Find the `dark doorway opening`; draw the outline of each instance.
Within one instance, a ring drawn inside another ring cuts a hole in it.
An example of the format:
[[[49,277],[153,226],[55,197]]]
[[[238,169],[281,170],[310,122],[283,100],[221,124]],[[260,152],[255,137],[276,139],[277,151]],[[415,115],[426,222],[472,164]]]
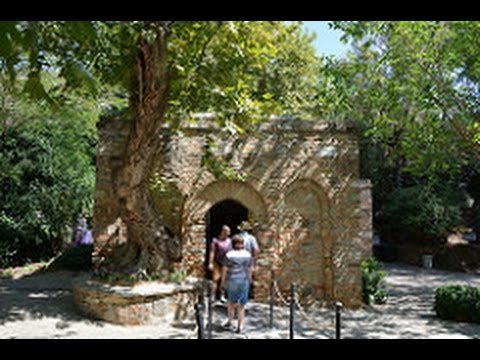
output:
[[[206,253],[205,266],[207,278],[211,280],[211,274],[208,270],[208,260],[210,253],[210,245],[213,237],[217,237],[223,225],[228,225],[231,230],[231,236],[239,232],[238,225],[243,221],[248,219],[248,209],[239,202],[229,199],[218,203],[211,207],[206,216]]]

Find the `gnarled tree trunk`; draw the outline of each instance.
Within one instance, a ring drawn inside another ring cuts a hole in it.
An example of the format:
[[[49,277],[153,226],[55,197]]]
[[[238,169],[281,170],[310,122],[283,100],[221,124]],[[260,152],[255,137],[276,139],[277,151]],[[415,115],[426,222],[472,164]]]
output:
[[[112,177],[113,194],[117,208],[113,211],[118,217],[117,225],[126,232],[126,241],[120,241],[121,231],[116,231],[109,240],[101,244],[95,255],[101,258],[99,266],[110,271],[126,273],[158,273],[163,270],[172,271],[174,261],[179,259],[181,251],[178,241],[160,222],[155,210],[148,188],[149,172],[159,144],[159,134],[164,118],[168,97],[169,78],[168,80],[167,48],[168,30],[164,22],[156,22],[155,27],[156,38],[152,43],[142,39],[138,42],[134,74],[132,85],[130,103],[133,119],[122,163],[117,168]],[[103,229],[99,229],[100,237]]]

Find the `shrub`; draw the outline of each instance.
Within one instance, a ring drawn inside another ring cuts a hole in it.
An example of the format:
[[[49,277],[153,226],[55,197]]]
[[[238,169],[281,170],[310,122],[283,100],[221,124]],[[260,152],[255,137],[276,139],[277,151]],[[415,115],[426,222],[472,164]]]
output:
[[[394,239],[399,240],[405,240],[411,242],[425,242],[430,243],[440,240],[444,240],[450,231],[461,222],[462,206],[463,202],[459,200],[459,194],[449,190],[442,191],[431,189],[425,186],[419,185],[410,187],[397,189],[388,197],[387,201],[382,210],[382,214],[381,219],[383,224],[383,230]]]
[[[480,288],[460,285],[447,285],[436,289],[434,309],[438,317],[449,320],[480,323]]]
[[[365,260],[361,263],[362,275],[362,289],[363,301],[368,305],[373,303],[377,304],[381,304],[386,302],[388,296],[387,293],[385,281],[386,272],[382,270],[383,268],[382,264],[375,259],[371,258]]]
[[[77,107],[72,105],[72,110],[59,110],[54,112],[35,110],[33,115],[25,115],[24,111],[18,110],[9,125],[0,128],[0,192],[0,267],[20,266],[33,261],[48,260],[60,252],[70,236],[69,229],[80,212],[89,215],[92,211],[95,176],[95,152],[96,132],[93,111],[86,114]]]

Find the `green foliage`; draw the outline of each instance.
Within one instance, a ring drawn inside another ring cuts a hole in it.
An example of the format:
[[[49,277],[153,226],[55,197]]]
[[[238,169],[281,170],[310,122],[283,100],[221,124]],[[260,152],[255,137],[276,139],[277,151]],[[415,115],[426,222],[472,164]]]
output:
[[[259,121],[265,115],[287,113],[292,116],[305,115],[314,104],[316,95],[315,89],[318,70],[318,60],[311,42],[312,38],[304,33],[300,23],[287,23],[276,21],[176,21],[171,26],[168,47],[168,57],[170,72],[169,116],[183,118],[193,112],[216,111],[221,121],[234,121],[244,126],[251,122]],[[12,82],[20,75],[28,79],[23,92],[37,100],[45,100],[52,104],[61,102],[63,92],[79,92],[84,96],[100,96],[106,87],[117,86],[125,95],[131,91],[138,43],[142,40],[150,42],[154,41],[156,31],[162,22],[140,21],[15,21],[1,23],[0,32],[0,75],[9,76]],[[43,74],[53,72],[62,80],[52,92],[43,78]]]
[[[216,112],[221,126],[245,129],[270,114],[358,121],[362,139],[362,176],[373,180],[375,226],[389,225],[394,233],[406,231],[406,238],[440,238],[456,220],[462,200],[445,196],[465,176],[465,168],[477,168],[480,157],[479,92],[480,27],[478,22],[334,22],[333,26],[344,31],[344,40],[351,40],[354,50],[346,60],[318,59],[311,43],[311,38],[302,31],[301,24],[270,21],[178,21],[171,26],[168,47],[169,85],[167,119],[187,118],[194,112]],[[0,100],[0,119],[3,123],[2,136],[19,139],[20,146],[5,143],[0,154],[1,205],[0,218],[1,230],[13,241],[0,240],[0,252],[7,262],[14,261],[19,244],[27,238],[36,243],[59,237],[72,213],[91,208],[93,181],[93,144],[95,140],[94,121],[81,122],[85,115],[99,110],[82,110],[91,96],[98,100],[102,109],[117,113],[126,106],[129,96],[135,94],[132,83],[139,40],[154,41],[159,22],[134,21],[0,21],[0,93],[34,100],[10,101],[5,95]],[[203,164],[218,178],[245,181],[246,177],[230,166],[228,159],[207,148]],[[10,126],[12,115],[22,101],[23,105]],[[418,207],[407,195],[423,201]],[[438,190],[443,183],[448,190]]]
[[[450,171],[461,161],[480,160],[480,149],[476,142],[479,119],[477,110],[480,103],[479,83],[480,29],[478,22],[428,22],[387,22],[335,22],[335,26],[345,32],[345,38],[352,40],[355,50],[348,62],[333,64],[337,72],[346,75],[336,79],[335,87],[345,91],[343,97],[346,101],[352,95],[359,100],[358,106],[350,106],[350,110],[357,111],[371,125],[371,132],[386,140],[392,134],[399,133],[399,152],[408,159],[411,172],[422,175]]]
[[[383,225],[382,232],[388,237],[398,240],[403,240],[409,242],[444,242],[449,232],[461,222],[461,206],[462,202],[457,198],[460,196],[451,189],[442,191],[438,189],[435,191],[424,186],[418,185],[410,187],[397,189],[388,197],[382,210],[381,221]]]
[[[438,317],[449,320],[480,323],[480,289],[472,286],[456,285],[446,285],[437,289],[435,295],[435,300],[434,309]]]
[[[374,225],[388,237],[389,231],[409,239],[426,237],[427,241],[444,236],[445,232],[457,221],[468,193],[478,204],[480,200],[475,191],[465,190],[472,178],[468,169],[478,168],[480,153],[478,142],[480,94],[479,90],[480,28],[478,22],[442,22],[338,21],[331,25],[344,32],[344,41],[351,41],[353,50],[346,59],[323,59],[319,87],[319,102],[316,110],[323,118],[354,119],[358,122],[361,138],[361,176],[372,180],[373,192]],[[464,193],[461,197],[458,188]]]
[[[218,179],[223,179],[233,181],[245,182],[248,175],[230,166],[228,161],[218,154],[218,150],[216,145],[213,139],[209,139],[205,147],[205,151],[203,156],[201,165],[205,167]]]
[[[368,305],[373,304],[382,304],[386,302],[388,297],[386,288],[385,279],[386,273],[383,269],[382,264],[373,258],[369,258],[361,262],[362,278],[362,291],[363,301]]]
[[[93,190],[95,178],[95,152],[96,134],[95,125],[96,111],[90,105],[79,100],[68,109],[53,111],[22,99],[10,98],[3,98],[6,105],[0,115],[0,164],[1,170],[0,176],[0,266],[20,265],[26,262],[50,258],[60,250],[69,236],[69,228],[79,213],[90,214],[93,206]]]
[[[169,273],[168,278],[168,282],[171,282],[179,284],[183,282],[184,282],[187,277],[187,271],[184,269],[176,271]]]
[[[310,38],[303,32],[300,23],[232,21],[173,22],[153,21],[10,21],[0,23],[0,118],[2,139],[0,157],[0,209],[0,256],[4,264],[21,262],[51,255],[59,249],[67,227],[79,212],[90,212],[93,201],[95,124],[100,109],[119,114],[130,98],[136,98],[137,80],[133,78],[138,65],[139,44],[155,42],[159,29],[169,27],[168,45],[169,89],[167,118],[184,118],[193,112],[217,111],[220,123],[226,127],[245,128],[267,115],[287,113],[292,116],[306,113],[315,101],[315,88],[318,63]],[[218,177],[243,181],[246,177],[233,169],[223,160],[211,156],[208,162]],[[92,98],[99,103],[98,109],[90,102]]]
[[[315,101],[315,87],[318,70],[318,61],[310,38],[302,30],[300,23],[288,24],[272,21],[228,21],[224,22],[182,22],[175,24],[171,38],[171,65],[174,76],[172,81],[169,114],[184,117],[193,112],[218,112],[218,119],[224,126],[229,121],[233,121],[243,127],[259,121],[269,114],[297,116],[307,114]]]

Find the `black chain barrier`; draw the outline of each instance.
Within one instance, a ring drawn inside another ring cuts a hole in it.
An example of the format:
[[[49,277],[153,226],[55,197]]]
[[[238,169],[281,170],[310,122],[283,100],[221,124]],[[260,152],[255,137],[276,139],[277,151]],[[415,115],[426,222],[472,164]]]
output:
[[[288,301],[282,297],[276,284],[273,271],[271,274],[269,308],[269,327],[274,328],[273,320],[274,316],[275,292],[277,292],[280,299],[285,305],[289,304],[289,339],[295,339],[295,315],[296,305],[298,306],[301,313],[306,316],[299,303],[296,294],[296,284],[291,282],[290,291],[290,299]],[[208,280],[207,285],[207,336],[205,336],[204,313],[205,307],[201,298],[194,307],[197,326],[197,335],[198,339],[212,338],[212,282]],[[340,302],[335,302],[335,339],[341,339],[341,313],[343,309],[343,304]]]

